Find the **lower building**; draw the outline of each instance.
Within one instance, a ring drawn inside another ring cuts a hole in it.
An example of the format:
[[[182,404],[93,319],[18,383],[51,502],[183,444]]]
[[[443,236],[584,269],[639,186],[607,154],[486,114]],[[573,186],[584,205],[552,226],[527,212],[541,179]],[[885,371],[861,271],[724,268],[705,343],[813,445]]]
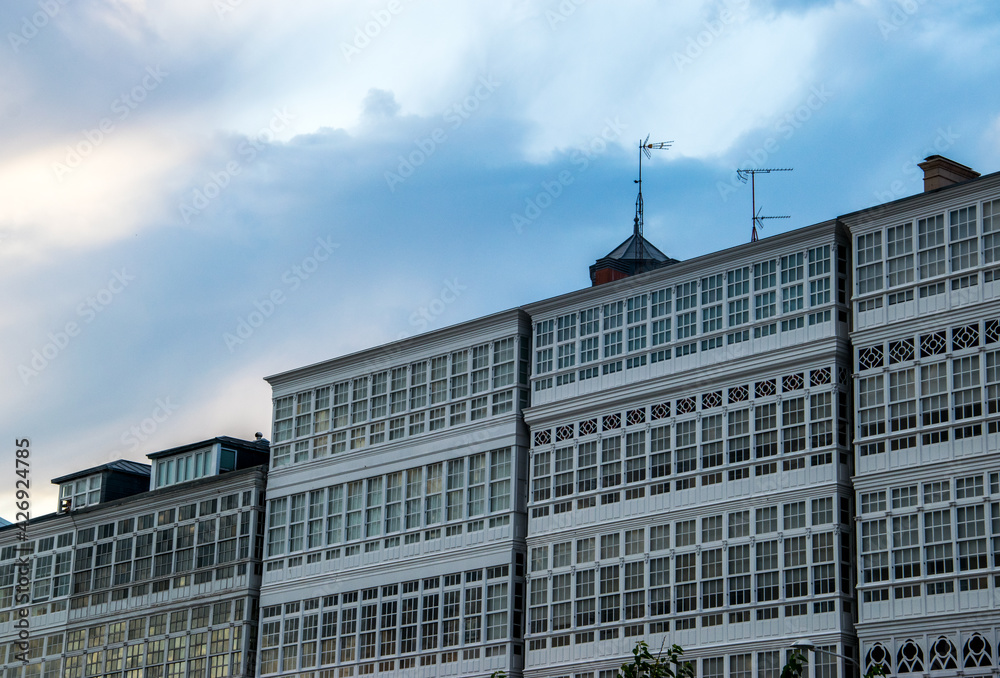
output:
[[[99,676],[114,678],[252,676],[255,669],[266,466],[248,464],[267,460],[267,441],[251,442],[220,437],[152,455],[181,466],[197,457],[208,471],[196,480],[166,482],[162,488],[150,492],[150,466],[119,461],[54,480],[63,488],[59,512],[0,529],[0,657],[4,678],[77,678]],[[231,470],[219,475],[218,465],[232,459]]]

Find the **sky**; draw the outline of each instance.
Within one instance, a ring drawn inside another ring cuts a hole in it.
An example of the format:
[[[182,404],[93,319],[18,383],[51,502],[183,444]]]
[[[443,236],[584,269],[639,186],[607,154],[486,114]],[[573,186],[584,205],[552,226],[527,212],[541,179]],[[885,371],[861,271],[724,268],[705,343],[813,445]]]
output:
[[[589,265],[632,234],[639,140],[674,142],[642,165],[646,238],[670,256],[685,259],[745,243],[750,239],[751,194],[735,177],[737,167],[788,167],[795,171],[759,177],[756,199],[764,214],[792,217],[765,222],[764,237],[922,191],[918,161],[937,152],[986,174],[1000,169],[1000,5],[990,0],[639,0],[613,3],[596,0],[377,0],[369,2],[230,0],[5,0],[0,6],[0,472],[0,515],[13,521],[17,441],[28,441],[33,516],[56,508],[54,477],[122,458],[144,461],[147,453],[220,435],[271,437],[269,375],[586,287]]]

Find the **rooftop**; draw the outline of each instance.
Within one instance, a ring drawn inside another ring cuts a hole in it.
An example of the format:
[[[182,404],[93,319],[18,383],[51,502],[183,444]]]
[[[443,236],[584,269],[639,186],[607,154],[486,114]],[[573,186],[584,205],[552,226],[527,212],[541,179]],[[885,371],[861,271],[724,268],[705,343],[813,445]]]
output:
[[[151,469],[150,465],[128,460],[117,460],[102,465],[86,469],[50,480],[54,484],[61,484],[78,478],[92,475],[106,471],[112,471],[145,477],[149,477],[151,473]]]
[[[251,441],[225,436],[218,436],[213,438],[151,453],[146,455],[150,459],[156,459],[190,451],[219,443],[228,446],[245,449],[259,451],[263,448],[266,452],[269,443],[266,439],[261,438],[256,441]]]

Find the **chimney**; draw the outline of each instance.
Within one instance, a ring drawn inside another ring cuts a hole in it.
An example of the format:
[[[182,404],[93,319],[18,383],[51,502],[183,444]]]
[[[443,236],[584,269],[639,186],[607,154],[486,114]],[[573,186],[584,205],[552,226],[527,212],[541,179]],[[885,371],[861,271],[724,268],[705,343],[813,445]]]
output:
[[[966,166],[939,155],[932,155],[925,158],[924,162],[917,164],[924,171],[924,193],[934,190],[980,177],[979,173]]]

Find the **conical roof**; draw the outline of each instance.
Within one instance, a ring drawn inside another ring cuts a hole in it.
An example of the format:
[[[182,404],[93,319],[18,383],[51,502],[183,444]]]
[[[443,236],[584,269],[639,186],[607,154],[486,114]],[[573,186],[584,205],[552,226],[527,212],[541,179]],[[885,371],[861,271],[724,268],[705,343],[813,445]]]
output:
[[[635,231],[627,239],[605,256],[599,259],[590,266],[590,276],[592,285],[598,285],[652,270],[678,261],[666,255],[646,240],[642,235]]]
[[[670,259],[657,248],[650,243],[641,235],[634,233],[621,244],[601,259],[666,262]]]

